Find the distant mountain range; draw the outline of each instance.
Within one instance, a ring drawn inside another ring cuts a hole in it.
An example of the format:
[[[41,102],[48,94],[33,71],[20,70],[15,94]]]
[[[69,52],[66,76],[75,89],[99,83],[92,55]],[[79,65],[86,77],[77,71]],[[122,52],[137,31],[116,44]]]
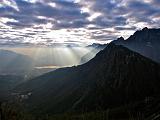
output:
[[[123,45],[134,51],[135,51],[145,56],[154,60],[155,61],[160,63],[160,29],[151,29],[145,28],[143,29],[135,32],[134,35],[132,35],[126,40],[125,41],[123,37],[121,37],[118,39],[112,42],[119,45]]]
[[[25,55],[20,54],[10,51],[6,50],[2,50],[1,48],[0,53],[0,74],[18,74],[27,72],[32,69],[33,69],[33,60],[29,57]]]
[[[122,37],[121,37],[116,40],[112,41],[112,43],[114,43],[118,45],[123,45],[128,48],[141,54],[157,62],[160,62],[160,46],[159,48],[160,42],[160,29],[148,29],[147,27],[143,29],[135,32],[134,35],[132,35],[127,39],[126,40]],[[93,48],[92,50],[81,58],[81,64],[87,62],[92,58],[101,50],[106,47],[106,44],[100,45],[102,44],[98,44],[94,43],[91,45],[86,46],[89,48]]]
[[[94,43],[85,47],[90,48],[94,48],[101,49],[102,47],[102,50],[105,46],[106,48],[106,44],[104,44]]]
[[[87,48],[91,49],[91,51],[86,54],[81,58],[80,63],[81,64],[88,62],[90,60],[95,57],[96,54],[100,51],[104,49],[107,45],[108,44],[102,44],[94,43],[92,44],[87,46]]]
[[[98,53],[95,57],[85,64],[73,67],[59,69],[49,73],[43,75],[28,81],[18,86],[14,89],[16,92],[20,92],[20,94],[26,94],[31,93],[32,95],[26,100],[24,100],[30,110],[34,113],[61,113],[70,111],[83,112],[93,111],[100,110],[105,110],[114,107],[124,105],[129,103],[138,101],[143,100],[149,97],[159,97],[160,91],[160,65],[157,63],[143,56],[138,53],[132,51],[127,48],[120,45],[115,45],[114,43],[110,43],[106,48]]]

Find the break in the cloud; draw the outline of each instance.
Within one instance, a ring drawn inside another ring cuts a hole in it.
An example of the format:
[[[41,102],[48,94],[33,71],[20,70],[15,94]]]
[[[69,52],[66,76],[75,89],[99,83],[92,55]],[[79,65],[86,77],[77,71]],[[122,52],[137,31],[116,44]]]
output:
[[[13,46],[18,45],[22,46],[39,45],[51,45],[55,43],[70,43],[74,44],[79,43],[87,43],[100,42],[104,43],[108,41],[113,40],[120,36],[127,37],[131,34],[136,30],[145,27],[160,27],[160,0],[0,0],[0,45],[6,45]]]

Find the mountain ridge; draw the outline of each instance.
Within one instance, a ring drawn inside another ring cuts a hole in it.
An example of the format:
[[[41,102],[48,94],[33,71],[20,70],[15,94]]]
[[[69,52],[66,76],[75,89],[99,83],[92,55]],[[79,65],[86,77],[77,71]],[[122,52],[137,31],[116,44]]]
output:
[[[70,111],[78,111],[80,112],[85,111],[89,111],[101,109],[105,109],[128,103],[133,102],[144,99],[149,96],[155,97],[160,91],[159,89],[160,85],[160,65],[149,59],[139,54],[132,51],[125,47],[111,43],[103,50],[98,53],[95,57],[85,64],[73,67],[63,68],[54,71],[43,75],[18,86],[15,90],[19,91],[23,94],[28,92],[32,92],[32,96],[27,100],[23,102],[27,103],[30,107],[28,107],[34,112],[36,111],[50,113],[60,113]],[[34,109],[30,106],[35,105]]]
[[[108,45],[106,44],[99,44],[93,43],[92,45],[88,45],[87,48],[91,48],[91,51],[90,51],[86,54],[83,56],[82,57],[80,61],[80,65],[81,64],[88,62],[90,59],[94,58],[97,53],[102,50]]]
[[[150,29],[146,27],[141,30],[137,31],[127,39],[125,41],[123,37],[119,38],[116,40],[112,41],[112,43],[114,43],[118,45],[124,45],[124,46],[129,48],[130,49],[143,55],[155,61],[160,63],[160,50],[159,46],[160,42],[160,28],[155,29],[155,28]]]

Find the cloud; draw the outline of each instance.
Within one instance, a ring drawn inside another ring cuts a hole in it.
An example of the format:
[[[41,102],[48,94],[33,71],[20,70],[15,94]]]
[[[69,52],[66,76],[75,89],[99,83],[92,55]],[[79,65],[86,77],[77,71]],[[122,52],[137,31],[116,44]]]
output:
[[[71,41],[78,44],[79,43],[105,42],[109,40],[113,40],[120,36],[126,37],[126,38],[136,30],[145,27],[160,27],[160,7],[159,9],[160,1],[158,0],[94,0],[96,1],[90,0],[1,0],[0,5],[0,45],[21,45],[25,46],[36,45],[51,45],[55,43],[67,43]]]

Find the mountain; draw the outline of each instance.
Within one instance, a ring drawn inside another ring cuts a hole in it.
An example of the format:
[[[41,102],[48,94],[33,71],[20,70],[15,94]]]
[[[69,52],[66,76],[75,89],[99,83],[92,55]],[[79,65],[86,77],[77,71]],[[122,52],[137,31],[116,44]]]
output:
[[[2,50],[1,48],[0,53],[0,74],[18,74],[23,73],[33,68],[33,60],[29,57],[25,55],[20,54],[10,51],[6,50]]]
[[[98,49],[103,48],[107,45],[105,44],[94,43],[85,47],[92,48],[100,48]]]
[[[95,56],[99,51],[104,49],[107,45],[108,44],[98,44],[94,43],[91,45],[89,45],[86,47],[92,50],[90,51],[83,56],[80,61],[80,64],[86,63],[87,62],[93,58],[95,57]]]
[[[126,40],[125,41],[123,37],[122,39],[122,37],[112,42],[119,45],[123,45],[134,51],[135,51],[149,58],[150,58],[155,61],[160,63],[160,46],[159,48],[160,42],[160,29],[151,29],[145,28],[139,31],[137,31]]]
[[[72,67],[64,68],[59,69],[49,73],[45,74],[20,85],[15,88],[15,92],[20,92],[21,96],[29,93],[32,94],[27,100],[24,100],[24,102],[33,113],[61,113],[70,111],[83,112],[89,111],[104,110],[115,107],[138,101],[143,100],[148,97],[157,97],[160,92],[160,65],[149,59],[143,56],[138,53],[132,51],[125,47],[111,43],[105,49],[101,51],[92,59],[88,62],[82,65]]]

